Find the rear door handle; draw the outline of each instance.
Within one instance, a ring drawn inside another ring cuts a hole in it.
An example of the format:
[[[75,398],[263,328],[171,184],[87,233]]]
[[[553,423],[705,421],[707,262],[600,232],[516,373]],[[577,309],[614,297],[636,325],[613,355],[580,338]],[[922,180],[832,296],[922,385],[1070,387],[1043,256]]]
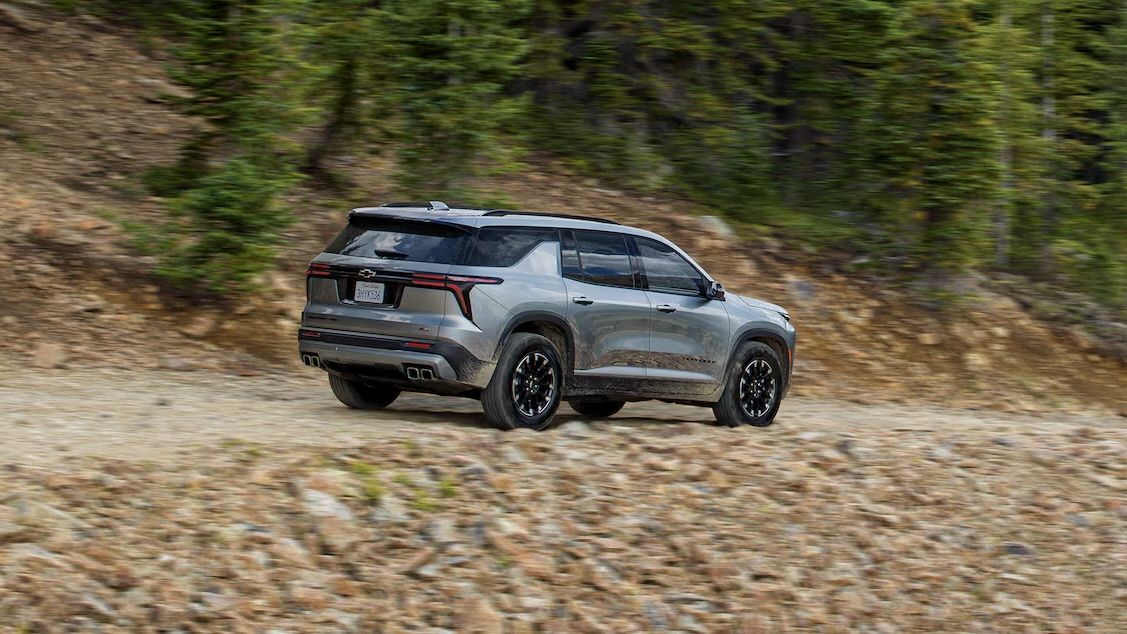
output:
[[[674,313],[677,309],[675,306],[667,304],[657,305],[656,309],[661,312],[666,313]]]
[[[584,296],[576,296],[572,297],[572,301],[577,304],[584,305],[590,305],[594,303],[594,301]]]

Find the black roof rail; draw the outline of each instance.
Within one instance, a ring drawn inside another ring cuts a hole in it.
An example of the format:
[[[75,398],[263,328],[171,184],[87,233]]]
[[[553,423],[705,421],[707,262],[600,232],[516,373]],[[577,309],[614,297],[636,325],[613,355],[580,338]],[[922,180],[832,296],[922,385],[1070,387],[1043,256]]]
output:
[[[558,213],[548,212],[537,212],[514,210],[492,209],[483,214],[485,216],[502,216],[517,215],[561,218],[595,222],[616,225],[620,224],[612,220],[601,218],[588,216]]]

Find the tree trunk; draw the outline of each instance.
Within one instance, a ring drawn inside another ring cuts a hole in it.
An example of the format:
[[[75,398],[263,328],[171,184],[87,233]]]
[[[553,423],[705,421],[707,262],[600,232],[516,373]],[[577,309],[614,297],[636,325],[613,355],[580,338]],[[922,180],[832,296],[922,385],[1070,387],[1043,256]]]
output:
[[[1043,86],[1042,109],[1043,125],[1042,138],[1048,158],[1046,180],[1047,185],[1042,210],[1042,238],[1040,262],[1041,276],[1050,277],[1053,271],[1052,254],[1052,237],[1055,230],[1056,218],[1056,192],[1058,172],[1057,167],[1056,147],[1057,132],[1056,128],[1055,71],[1054,64],[1055,20],[1053,0],[1046,0],[1042,10],[1042,28],[1041,39],[1043,59]]]
[[[307,152],[305,171],[314,176],[330,181],[329,171],[324,164],[325,159],[338,148],[346,132],[355,127],[358,98],[356,86],[357,63],[354,57],[345,61],[336,71],[333,82],[336,91],[335,100],[327,121]]]
[[[1009,264],[1009,245],[1010,219],[1013,194],[1013,150],[1011,130],[1008,126],[1012,124],[1012,99],[1010,83],[1010,69],[1008,58],[1003,51],[1001,66],[1002,116],[1002,143],[1000,149],[1001,183],[999,199],[996,204],[994,218],[995,246],[995,265],[1000,269],[1006,269]],[[1002,2],[1000,17],[1000,30],[1003,49],[1012,43],[1012,3],[1008,0]]]

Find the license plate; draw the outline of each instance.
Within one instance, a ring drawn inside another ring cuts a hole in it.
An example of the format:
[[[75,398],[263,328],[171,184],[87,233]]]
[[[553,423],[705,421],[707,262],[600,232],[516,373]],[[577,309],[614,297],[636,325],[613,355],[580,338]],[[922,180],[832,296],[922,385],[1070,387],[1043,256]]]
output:
[[[355,287],[354,296],[354,300],[359,302],[376,303],[385,303],[385,284],[372,282],[357,281]]]

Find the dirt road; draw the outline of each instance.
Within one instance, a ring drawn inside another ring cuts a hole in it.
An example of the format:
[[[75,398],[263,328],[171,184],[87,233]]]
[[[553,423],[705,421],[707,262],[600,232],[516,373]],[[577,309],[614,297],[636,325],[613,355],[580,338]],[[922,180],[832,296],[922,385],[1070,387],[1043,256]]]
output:
[[[578,415],[565,410],[559,428],[543,433],[498,431],[485,427],[476,402],[409,395],[383,412],[351,412],[334,401],[322,377],[311,371],[239,377],[209,372],[75,369],[23,374],[8,370],[0,383],[0,623],[20,630],[257,632],[466,631],[480,632],[1041,631],[1121,632],[1127,591],[1126,425],[1121,417],[1058,414],[1035,416],[798,398],[788,400],[775,427],[712,428],[709,410],[649,403],[632,404],[610,420],[577,425]]]
[[[485,424],[477,401],[421,395],[403,395],[390,409],[376,413],[347,410],[334,399],[320,373],[311,370],[243,377],[207,372],[139,371],[109,369],[20,372],[8,369],[0,383],[0,461],[30,464],[50,462],[75,454],[162,461],[196,448],[241,441],[263,443],[279,448],[303,446],[329,447],[439,433],[454,427],[489,438],[496,432]],[[1007,434],[1085,426],[1127,428],[1125,419],[1111,415],[1058,413],[1036,416],[889,404],[869,405],[809,398],[788,398],[774,428],[744,429],[743,433],[767,435],[824,431],[857,434]],[[709,409],[648,402],[631,404],[604,424],[617,426],[652,427],[656,434],[673,422],[712,423]],[[565,406],[561,412],[561,422],[583,419]]]

